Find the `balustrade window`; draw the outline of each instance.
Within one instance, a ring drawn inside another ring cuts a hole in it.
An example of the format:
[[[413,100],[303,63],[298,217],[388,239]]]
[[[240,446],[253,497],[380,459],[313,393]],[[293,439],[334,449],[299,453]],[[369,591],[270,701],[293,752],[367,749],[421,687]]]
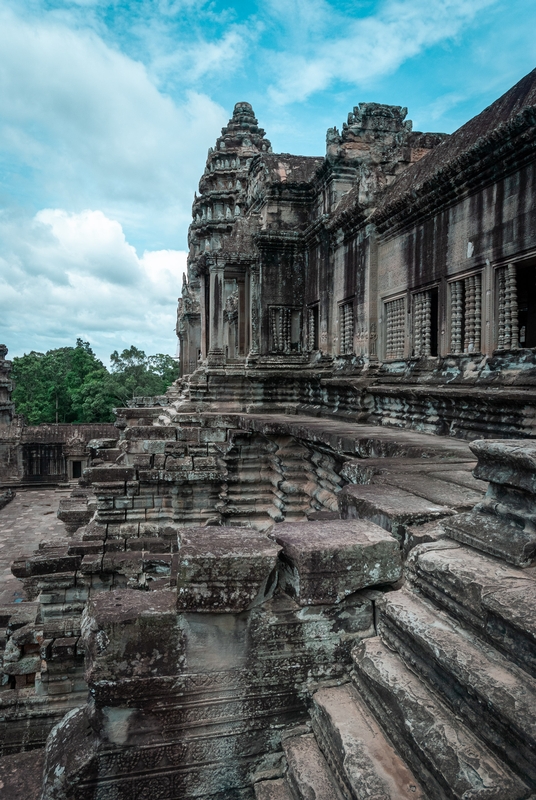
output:
[[[395,360],[404,358],[405,343],[405,302],[404,298],[399,298],[385,303],[385,339],[386,343],[385,352],[385,356],[386,360]]]
[[[319,346],[318,327],[319,312],[318,305],[307,308],[307,347],[308,351],[313,351],[318,350]]]
[[[347,302],[339,305],[339,353],[342,355],[352,354],[353,350],[354,322],[353,315],[353,302]]]
[[[519,348],[519,328],[516,265],[510,264],[497,270],[497,293],[498,315],[498,337],[497,346],[499,350],[507,350]]]
[[[481,348],[482,285],[480,273],[455,281],[450,284],[451,312],[451,334],[450,351],[455,354],[463,353],[480,352]]]
[[[270,308],[270,351],[278,353],[293,353],[301,351],[301,313],[299,309],[294,309],[290,307],[280,306],[275,306]]]
[[[413,355],[417,357],[423,357],[436,356],[437,352],[438,338],[437,334],[438,318],[438,292],[437,287],[425,291],[417,293],[413,295]]]

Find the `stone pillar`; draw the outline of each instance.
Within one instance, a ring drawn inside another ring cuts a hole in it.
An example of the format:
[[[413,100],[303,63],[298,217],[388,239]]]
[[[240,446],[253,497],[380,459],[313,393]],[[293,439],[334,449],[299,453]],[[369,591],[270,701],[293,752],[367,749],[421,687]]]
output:
[[[250,272],[250,298],[251,320],[251,341],[248,359],[256,359],[260,352],[260,278],[258,265],[251,265]]]
[[[217,262],[210,267],[210,313],[209,317],[210,335],[210,342],[208,356],[208,363],[211,365],[222,365],[224,361],[223,338],[223,298],[224,268]]]

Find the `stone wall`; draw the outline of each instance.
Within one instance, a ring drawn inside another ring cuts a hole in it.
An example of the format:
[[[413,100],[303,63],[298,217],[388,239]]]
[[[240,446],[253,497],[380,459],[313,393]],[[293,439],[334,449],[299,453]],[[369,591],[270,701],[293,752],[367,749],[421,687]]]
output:
[[[533,436],[536,332],[536,236],[533,217],[536,140],[536,76],[533,71],[496,102],[449,137],[442,134],[413,132],[404,108],[368,103],[355,107],[341,131],[329,129],[324,160],[270,152],[259,139],[247,170],[240,173],[240,216],[223,231],[211,220],[193,220],[190,236],[189,277],[184,286],[178,326],[183,346],[183,375],[193,375],[184,395],[187,409],[222,401],[227,408],[274,410],[317,406],[321,414],[348,413],[358,419],[474,438],[481,435]],[[239,109],[216,148],[227,147],[227,137],[247,137],[248,121]],[[211,198],[207,177],[214,172],[214,154],[209,154],[199,204]],[[202,254],[196,240],[202,229],[208,237]],[[460,411],[458,422],[449,415],[452,404]],[[395,381],[400,405],[389,395]],[[421,386],[434,387],[423,399]],[[197,336],[194,359],[190,344]]]

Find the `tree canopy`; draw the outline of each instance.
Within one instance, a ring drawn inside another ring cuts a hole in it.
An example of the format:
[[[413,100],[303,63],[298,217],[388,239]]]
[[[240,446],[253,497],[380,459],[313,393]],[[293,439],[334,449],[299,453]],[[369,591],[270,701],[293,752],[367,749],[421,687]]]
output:
[[[160,354],[149,356],[134,346],[124,350],[120,353],[116,350],[110,355],[111,367],[109,371],[95,355],[88,342],[78,339],[75,347],[63,347],[43,353],[33,351],[13,360],[12,378],[16,384],[12,397],[17,413],[23,415],[29,424],[36,425],[45,422],[103,422],[114,421],[113,408],[126,405],[132,397],[162,394],[178,376],[178,365],[171,356]]]

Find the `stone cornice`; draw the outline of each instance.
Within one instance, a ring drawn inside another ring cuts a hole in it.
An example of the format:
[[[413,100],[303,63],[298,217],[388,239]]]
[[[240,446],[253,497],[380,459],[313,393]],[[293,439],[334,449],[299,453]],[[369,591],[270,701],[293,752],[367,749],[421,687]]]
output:
[[[405,227],[434,215],[444,208],[501,178],[533,159],[536,152],[536,108],[531,106],[524,109],[517,115],[478,140],[473,146],[444,165],[439,164],[437,169],[420,184],[416,184],[407,189],[401,196],[376,209],[370,217],[380,233],[386,233],[390,238]],[[433,152],[429,158],[435,158]]]

